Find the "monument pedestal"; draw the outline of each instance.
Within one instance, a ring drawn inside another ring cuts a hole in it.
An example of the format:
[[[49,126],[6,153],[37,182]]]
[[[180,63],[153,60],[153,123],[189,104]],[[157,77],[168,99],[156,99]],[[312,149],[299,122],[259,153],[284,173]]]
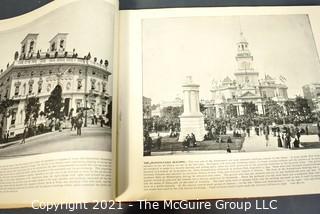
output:
[[[204,139],[205,132],[204,123],[204,117],[201,115],[197,116],[180,116],[181,132],[180,131],[179,142],[180,142],[184,141],[185,137],[189,134],[190,136],[192,132],[195,135],[196,141],[203,141]]]
[[[199,93],[199,85],[194,83],[193,84],[192,78],[191,76],[187,76],[186,82],[182,85],[184,97],[184,106],[183,104],[184,111],[182,115],[180,117],[180,130],[181,128],[179,139],[180,142],[184,141],[185,138],[189,133],[190,137],[192,132],[195,135],[196,141],[202,141],[204,138],[205,133],[204,122],[204,117],[202,113],[200,112]]]

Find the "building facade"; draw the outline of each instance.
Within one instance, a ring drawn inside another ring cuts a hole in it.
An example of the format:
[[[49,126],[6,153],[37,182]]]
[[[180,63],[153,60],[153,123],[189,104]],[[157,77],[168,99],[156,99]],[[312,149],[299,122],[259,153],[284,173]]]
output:
[[[320,83],[318,82],[314,82],[316,83],[312,83],[305,85],[302,87],[303,93],[304,98],[307,99],[313,103],[313,107],[316,112],[320,112]]]
[[[32,97],[38,98],[40,103],[40,112],[45,112],[45,104],[54,88],[58,85],[62,88],[63,108],[63,113],[67,119],[81,109],[86,109],[88,118],[95,116],[106,115],[112,98],[111,85],[111,72],[107,69],[109,61],[97,60],[97,58],[91,59],[90,53],[84,57],[79,57],[75,50],[71,51],[67,51],[66,47],[68,34],[63,33],[59,33],[49,41],[49,47],[47,51],[43,52],[37,49],[38,34],[28,34],[21,43],[21,51],[15,53],[13,64],[7,66],[6,70],[2,70],[0,76],[0,100],[10,99],[14,99],[14,104],[7,109],[5,114],[1,115],[2,133],[9,133],[10,138],[23,133],[26,113],[25,111],[28,100]],[[44,115],[40,114],[36,124],[45,123],[46,120]]]
[[[152,115],[151,112],[152,112],[151,105],[151,100],[152,102],[151,98],[150,98],[143,96],[143,118],[146,119],[150,119]]]
[[[237,44],[237,53],[235,59],[237,63],[237,70],[233,73],[234,77],[232,78],[227,76],[221,81],[213,81],[211,90],[212,98],[212,103],[213,113],[215,117],[222,117],[226,116],[226,110],[228,105],[232,104],[235,107],[236,115],[244,115],[244,109],[242,104],[246,102],[250,103],[250,102],[254,103],[258,114],[265,114],[264,103],[268,98],[278,102],[279,104],[283,104],[288,98],[287,91],[287,87],[284,83],[285,79],[284,77],[278,81],[267,74],[262,78],[260,78],[259,73],[253,68],[253,57],[250,51],[248,42],[241,31],[240,36],[240,40]]]

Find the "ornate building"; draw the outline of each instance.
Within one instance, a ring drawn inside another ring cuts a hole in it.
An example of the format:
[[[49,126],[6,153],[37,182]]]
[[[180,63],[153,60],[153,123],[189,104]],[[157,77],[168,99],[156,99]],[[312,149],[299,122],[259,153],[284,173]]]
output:
[[[268,75],[261,79],[259,77],[259,73],[253,69],[253,57],[249,49],[249,45],[242,32],[240,34],[240,40],[237,44],[237,54],[235,58],[237,62],[237,69],[234,73],[234,78],[226,77],[221,82],[213,81],[211,90],[212,96],[212,106],[215,117],[225,117],[227,105],[231,104],[235,106],[237,115],[244,115],[244,110],[242,105],[244,102],[255,103],[258,114],[264,114],[264,102],[269,98],[274,100],[281,104],[288,99],[287,91],[287,87],[284,83],[284,77],[282,77],[282,81],[278,82],[273,78]]]
[[[30,97],[35,97],[39,98],[40,106],[40,112],[45,112],[45,104],[53,89],[58,85],[62,87],[63,106],[63,113],[67,118],[73,113],[80,109],[88,109],[86,119],[94,116],[105,115],[111,102],[111,93],[110,78],[111,72],[108,71],[108,61],[91,59],[90,52],[87,56],[80,58],[74,49],[71,53],[66,49],[67,39],[67,34],[63,33],[59,33],[49,41],[49,48],[45,53],[37,49],[38,34],[29,34],[21,41],[21,51],[15,53],[13,64],[8,64],[6,70],[1,70],[0,79],[0,100],[9,99],[14,99],[14,105],[9,107],[1,117],[2,124],[1,128],[2,133],[9,133],[10,138],[22,133],[24,129],[26,103]],[[44,122],[44,118],[39,118],[37,123]]]
[[[315,112],[320,112],[320,82],[316,82],[308,84],[307,84],[302,87],[303,93],[304,98],[305,98],[312,102],[314,106],[313,107]]]

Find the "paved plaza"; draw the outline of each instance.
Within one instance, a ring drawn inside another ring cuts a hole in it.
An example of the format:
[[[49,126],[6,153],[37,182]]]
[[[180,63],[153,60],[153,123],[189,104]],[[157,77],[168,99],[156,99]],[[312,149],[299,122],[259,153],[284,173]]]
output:
[[[35,136],[33,137],[27,138],[25,143],[21,145],[21,140],[16,141],[12,142],[8,145],[0,145],[0,159],[3,158],[17,157],[40,154],[46,153],[66,151],[87,150],[111,151],[111,130],[108,128],[94,127],[82,128],[82,135],[77,137],[76,130],[72,131],[69,129],[65,129],[61,132],[57,131]]]

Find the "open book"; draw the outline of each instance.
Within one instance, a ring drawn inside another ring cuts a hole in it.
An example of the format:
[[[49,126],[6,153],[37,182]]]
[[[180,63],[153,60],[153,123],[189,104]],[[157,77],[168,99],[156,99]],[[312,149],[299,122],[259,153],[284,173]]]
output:
[[[15,18],[0,21],[0,125],[0,207],[29,207],[46,202],[65,203],[69,202],[130,201],[140,200],[233,198],[309,194],[320,194],[320,64],[319,60],[320,36],[320,7],[286,7],[196,8],[129,10],[119,11],[117,0],[57,0],[37,10]]]

